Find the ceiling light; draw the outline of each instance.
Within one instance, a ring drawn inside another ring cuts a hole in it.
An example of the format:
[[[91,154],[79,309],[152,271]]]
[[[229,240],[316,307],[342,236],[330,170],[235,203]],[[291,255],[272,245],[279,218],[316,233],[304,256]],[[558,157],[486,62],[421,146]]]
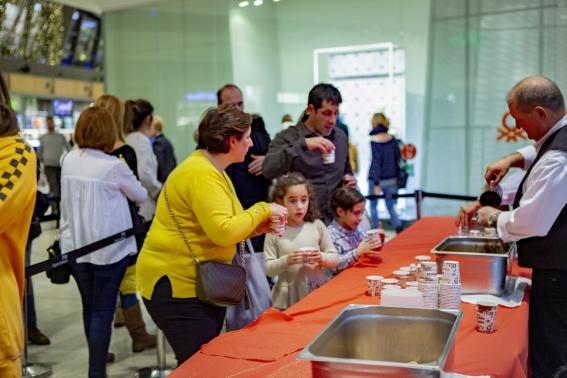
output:
[[[239,7],[245,7],[249,5],[249,1],[242,1],[239,3]]]
[[[272,0],[275,2],[279,2],[281,0]]]
[[[254,6],[259,6],[263,4],[263,0],[256,0],[253,2]]]

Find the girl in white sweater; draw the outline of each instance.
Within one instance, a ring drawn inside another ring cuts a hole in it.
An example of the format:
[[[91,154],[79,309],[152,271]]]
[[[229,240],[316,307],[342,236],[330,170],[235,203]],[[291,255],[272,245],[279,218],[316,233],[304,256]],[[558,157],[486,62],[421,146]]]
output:
[[[279,177],[275,183],[272,195],[274,201],[286,207],[288,211],[288,224],[282,237],[267,234],[264,245],[266,266],[266,274],[271,277],[278,276],[277,282],[273,288],[272,294],[274,307],[282,310],[294,304],[327,281],[328,274],[323,269],[334,269],[339,261],[338,255],[334,247],[324,223],[318,219],[318,213],[313,198],[313,189],[310,183],[299,173],[293,172]]]

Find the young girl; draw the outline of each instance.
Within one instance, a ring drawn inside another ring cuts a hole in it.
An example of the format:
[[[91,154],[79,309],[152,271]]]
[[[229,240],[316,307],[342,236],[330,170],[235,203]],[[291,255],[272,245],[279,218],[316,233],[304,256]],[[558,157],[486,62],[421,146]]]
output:
[[[282,237],[267,234],[264,246],[266,269],[266,274],[271,277],[278,276],[278,280],[272,291],[274,307],[282,310],[296,303],[315,289],[321,286],[328,279],[323,268],[334,269],[339,259],[324,223],[318,219],[318,213],[313,198],[313,189],[311,185],[301,174],[293,172],[279,177],[275,183],[272,195],[274,201],[286,207],[288,211],[288,225]]]
[[[332,199],[331,206],[335,214],[335,219],[328,227],[331,239],[340,256],[340,259],[335,271],[338,272],[352,265],[364,254],[378,251],[381,246],[380,240],[376,240],[370,241],[366,240],[366,232],[368,229],[368,223],[364,221],[365,199],[363,195],[354,189],[345,187],[341,187],[334,192]]]

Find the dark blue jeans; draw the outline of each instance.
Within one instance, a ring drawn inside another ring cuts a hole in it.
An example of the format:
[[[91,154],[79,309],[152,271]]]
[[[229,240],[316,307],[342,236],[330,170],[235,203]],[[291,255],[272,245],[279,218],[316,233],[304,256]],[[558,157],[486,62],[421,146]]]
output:
[[[128,257],[109,265],[96,265],[88,263],[82,263],[70,262],[71,273],[77,282],[83,305],[83,322],[89,350],[89,378],[104,378],[106,374],[106,362],[111,335],[111,327],[120,283],[123,277],[128,264]]]

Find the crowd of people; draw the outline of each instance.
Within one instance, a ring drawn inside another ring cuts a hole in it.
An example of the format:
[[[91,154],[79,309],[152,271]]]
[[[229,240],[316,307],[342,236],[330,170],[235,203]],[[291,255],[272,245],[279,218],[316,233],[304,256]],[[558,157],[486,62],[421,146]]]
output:
[[[153,104],[143,99],[123,101],[112,95],[104,95],[82,112],[76,125],[73,150],[58,142],[60,184],[51,179],[54,193],[60,194],[61,249],[65,253],[145,222],[152,222],[146,235],[132,236],[69,263],[82,300],[84,328],[89,352],[88,377],[106,377],[106,363],[113,358],[109,352],[112,324],[118,297],[122,320],[132,335],[134,353],[155,346],[155,336],[146,333],[137,292],[154,322],[164,332],[180,365],[221,332],[227,308],[203,301],[197,285],[200,266],[209,261],[231,264],[242,241],[251,239],[255,250],[265,251],[265,275],[276,279],[271,293],[274,307],[283,311],[367,254],[379,252],[382,241],[366,239],[368,229],[380,227],[374,196],[370,202],[371,216],[369,225],[365,216],[366,197],[359,192],[350,161],[348,137],[337,125],[341,94],[332,84],[316,84],[309,92],[306,110],[296,125],[286,127],[271,140],[261,116],[245,113],[242,92],[235,84],[227,84],[217,91],[218,106],[206,111],[198,126],[196,151],[177,165],[171,144],[163,134],[163,121],[154,115]],[[486,180],[496,184],[512,166],[530,167],[511,211],[482,207],[477,203],[463,206],[456,222],[466,224],[475,213],[479,223],[497,227],[499,236],[506,241],[518,241],[521,264],[534,268],[530,321],[531,366],[536,376],[547,376],[566,356],[562,334],[552,330],[565,324],[564,299],[558,299],[567,282],[560,248],[566,221],[564,187],[567,144],[563,126],[567,123],[562,94],[551,80],[535,76],[518,83],[507,98],[512,115],[536,145],[488,166]],[[6,304],[20,302],[24,292],[23,275],[24,253],[36,190],[35,165],[32,149],[20,138],[7,91],[3,85],[0,122],[1,150],[21,155],[10,188],[0,191],[2,212],[18,208],[22,218],[3,219],[1,242],[11,253],[0,255],[0,266],[15,273],[0,278],[9,295],[0,295],[1,307],[14,309],[5,314],[9,325],[0,340],[0,376],[14,376],[21,348],[21,312]],[[381,112],[374,115],[369,140],[373,157],[368,175],[369,195],[384,193],[393,228],[399,232],[403,229],[394,205],[398,176],[401,165],[400,142],[389,133],[389,119]],[[39,154],[46,156],[47,142]],[[286,225],[282,232],[275,232],[279,225]]]

